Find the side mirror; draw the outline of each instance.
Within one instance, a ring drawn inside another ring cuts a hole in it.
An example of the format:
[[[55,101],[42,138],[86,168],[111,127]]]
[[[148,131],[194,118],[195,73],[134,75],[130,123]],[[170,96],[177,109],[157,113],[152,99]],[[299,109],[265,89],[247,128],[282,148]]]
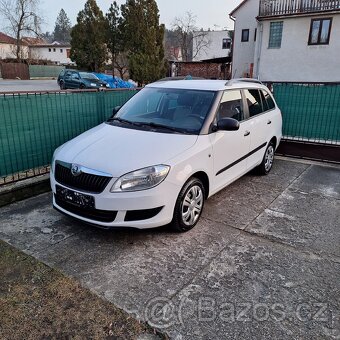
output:
[[[113,117],[117,114],[121,107],[122,106],[115,106],[117,107],[113,108],[112,113],[112,117]]]
[[[235,119],[231,118],[222,118],[217,122],[216,131],[235,131],[239,130],[240,126],[240,122]]]

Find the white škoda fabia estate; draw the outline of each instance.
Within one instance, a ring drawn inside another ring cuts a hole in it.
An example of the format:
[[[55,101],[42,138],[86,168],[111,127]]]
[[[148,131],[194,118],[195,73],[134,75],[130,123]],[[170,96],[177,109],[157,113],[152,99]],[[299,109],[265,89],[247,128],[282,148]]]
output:
[[[104,123],[82,134],[58,148],[54,154],[51,169],[51,184],[53,192],[53,205],[59,211],[83,221],[106,228],[119,227],[150,228],[170,224],[176,231],[186,231],[194,227],[201,216],[205,200],[252,169],[257,167],[259,173],[266,174],[271,170],[275,151],[281,139],[282,118],[281,113],[268,89],[259,82],[239,79],[227,82],[218,80],[195,80],[161,81],[148,85],[120,108],[114,109],[114,116]]]

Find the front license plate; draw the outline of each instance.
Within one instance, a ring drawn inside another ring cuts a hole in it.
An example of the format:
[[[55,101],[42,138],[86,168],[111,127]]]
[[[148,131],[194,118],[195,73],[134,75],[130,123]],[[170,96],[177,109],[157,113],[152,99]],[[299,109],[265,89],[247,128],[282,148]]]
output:
[[[89,208],[94,209],[95,207],[95,201],[93,196],[87,195],[80,193],[61,187],[57,185],[56,188],[56,194],[57,198],[61,200],[74,205],[78,207],[85,208]]]

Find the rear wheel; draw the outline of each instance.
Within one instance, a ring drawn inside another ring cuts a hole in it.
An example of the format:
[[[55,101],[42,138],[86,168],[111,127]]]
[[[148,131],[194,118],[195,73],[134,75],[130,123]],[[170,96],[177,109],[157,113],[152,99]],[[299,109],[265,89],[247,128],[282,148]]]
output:
[[[267,175],[270,171],[272,168],[274,160],[275,146],[274,142],[272,140],[268,145],[266,149],[265,154],[261,163],[257,168],[257,171],[259,175]]]
[[[193,228],[198,222],[203,210],[205,199],[205,192],[204,187],[201,181],[197,178],[193,177],[184,185],[180,192],[176,202],[173,219],[171,223],[172,229],[178,232],[185,232]]]

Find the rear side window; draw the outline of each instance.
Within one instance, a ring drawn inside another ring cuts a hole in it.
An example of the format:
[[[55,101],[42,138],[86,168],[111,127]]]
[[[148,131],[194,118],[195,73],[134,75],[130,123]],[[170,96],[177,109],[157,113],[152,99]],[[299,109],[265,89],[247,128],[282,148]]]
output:
[[[264,112],[262,105],[261,96],[260,91],[256,89],[246,89],[248,90],[244,90],[244,92],[248,106],[249,110],[249,114],[251,118],[252,117],[255,116]]]
[[[267,106],[267,110],[271,110],[275,108],[275,104],[270,94],[266,91],[263,90],[261,91],[264,97],[264,100]]]
[[[233,118],[241,122],[244,118],[244,112],[242,102],[242,98],[240,90],[229,90],[224,92],[218,111],[217,116],[217,120],[224,118]]]

